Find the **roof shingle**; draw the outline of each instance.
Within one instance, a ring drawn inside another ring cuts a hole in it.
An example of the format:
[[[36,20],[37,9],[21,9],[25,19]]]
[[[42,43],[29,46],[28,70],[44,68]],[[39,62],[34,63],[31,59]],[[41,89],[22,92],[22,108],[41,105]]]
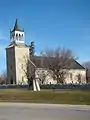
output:
[[[38,56],[35,56],[31,58],[31,59],[35,65],[39,68],[49,68],[50,64],[53,64],[54,63],[56,59],[55,58],[51,58]],[[76,61],[77,60],[72,59],[70,59],[66,67],[63,68],[66,69],[86,69],[81,65]]]

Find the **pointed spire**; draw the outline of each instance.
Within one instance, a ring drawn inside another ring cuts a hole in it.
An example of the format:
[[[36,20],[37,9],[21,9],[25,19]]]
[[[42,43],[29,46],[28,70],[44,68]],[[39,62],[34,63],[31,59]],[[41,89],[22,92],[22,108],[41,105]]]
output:
[[[18,19],[17,18],[15,24],[14,29],[16,30],[20,30],[18,23]]]
[[[18,23],[18,19],[17,18],[15,22],[14,29],[11,31],[16,31],[14,30],[18,31],[21,31]]]

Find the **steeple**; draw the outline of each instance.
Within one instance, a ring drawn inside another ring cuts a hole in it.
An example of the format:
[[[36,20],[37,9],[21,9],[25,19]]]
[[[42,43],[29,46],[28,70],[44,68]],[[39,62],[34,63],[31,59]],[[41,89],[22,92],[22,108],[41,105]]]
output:
[[[10,29],[10,36],[11,42],[20,43],[24,43],[25,37],[24,30],[21,30],[18,23],[18,19],[16,19],[14,27],[12,31]]]
[[[20,30],[18,23],[18,19],[16,19],[15,26],[14,25],[14,30]]]
[[[18,23],[18,19],[17,18],[15,22],[14,29],[13,28],[12,32],[15,31],[22,31],[20,28]]]

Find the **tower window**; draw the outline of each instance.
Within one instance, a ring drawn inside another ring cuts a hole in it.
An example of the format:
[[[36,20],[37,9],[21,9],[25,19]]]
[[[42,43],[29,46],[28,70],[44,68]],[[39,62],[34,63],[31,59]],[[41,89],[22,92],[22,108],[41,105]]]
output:
[[[16,38],[18,41],[18,34],[16,34]]]
[[[19,33],[19,40],[21,40],[21,35]]]
[[[18,37],[18,34],[16,34],[16,37]]]

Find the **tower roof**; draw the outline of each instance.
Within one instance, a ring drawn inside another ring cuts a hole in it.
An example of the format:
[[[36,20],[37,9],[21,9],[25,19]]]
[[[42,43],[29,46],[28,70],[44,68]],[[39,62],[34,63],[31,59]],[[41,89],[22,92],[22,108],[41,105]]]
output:
[[[16,19],[14,27],[12,31],[12,32],[15,31],[22,31],[19,26],[18,21],[18,19]]]

